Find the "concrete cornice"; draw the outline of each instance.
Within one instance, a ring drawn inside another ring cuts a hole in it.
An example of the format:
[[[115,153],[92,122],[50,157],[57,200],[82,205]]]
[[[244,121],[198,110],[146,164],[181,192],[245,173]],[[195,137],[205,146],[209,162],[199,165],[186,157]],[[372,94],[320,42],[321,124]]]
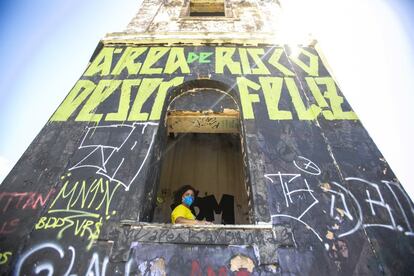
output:
[[[232,33],[226,32],[200,32],[196,33],[192,32],[179,32],[157,33],[137,33],[117,32],[107,34],[103,40],[102,38],[102,43],[106,45],[115,44],[137,45],[148,44],[183,45],[223,44],[230,44],[253,45],[265,44],[276,45],[284,45],[288,43],[274,33],[248,33],[236,32]],[[314,39],[310,37],[303,40],[303,43],[299,43],[300,45],[307,46],[311,46],[315,44]]]

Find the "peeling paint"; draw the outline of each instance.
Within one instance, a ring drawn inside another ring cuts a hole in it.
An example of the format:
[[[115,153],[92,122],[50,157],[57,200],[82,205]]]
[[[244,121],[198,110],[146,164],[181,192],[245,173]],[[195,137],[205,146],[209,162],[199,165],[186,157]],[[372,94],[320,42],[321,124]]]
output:
[[[230,270],[234,272],[238,271],[241,269],[246,269],[251,273],[252,273],[255,266],[252,260],[245,256],[239,255],[237,256],[232,258],[230,262]]]
[[[333,240],[334,238],[334,233],[330,231],[327,231],[326,238],[330,240]]]
[[[322,183],[320,186],[322,190],[326,192],[332,189],[331,188],[331,187],[329,183]]]

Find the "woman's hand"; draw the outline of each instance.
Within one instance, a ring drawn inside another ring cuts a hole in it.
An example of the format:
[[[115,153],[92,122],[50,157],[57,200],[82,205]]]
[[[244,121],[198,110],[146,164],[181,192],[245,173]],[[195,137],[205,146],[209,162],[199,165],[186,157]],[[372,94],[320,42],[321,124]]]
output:
[[[197,220],[197,224],[202,225],[213,225],[213,223],[208,221],[202,220],[204,221]]]

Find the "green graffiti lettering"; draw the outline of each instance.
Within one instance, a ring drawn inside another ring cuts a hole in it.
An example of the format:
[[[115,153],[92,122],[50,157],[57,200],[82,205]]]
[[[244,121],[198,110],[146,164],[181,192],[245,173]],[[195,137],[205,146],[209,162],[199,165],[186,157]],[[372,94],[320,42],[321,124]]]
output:
[[[79,113],[75,120],[76,121],[90,121],[99,122],[103,116],[102,114],[97,114],[93,113],[99,105],[109,97],[119,87],[122,82],[121,80],[101,80],[96,87],[94,91]]]
[[[179,47],[173,47],[175,48],[171,48],[169,56],[167,60],[166,65],[164,72],[166,74],[171,74],[180,69],[182,74],[188,74],[190,73],[190,69],[185,58],[184,49],[185,48]]]
[[[309,109],[307,109],[302,99],[297,86],[293,78],[285,78],[285,81],[289,92],[292,99],[292,102],[294,106],[298,116],[299,120],[314,120],[318,116],[321,111],[320,107],[316,105],[311,105]]]
[[[190,64],[197,60],[198,60],[199,56],[195,53],[193,52],[189,52],[187,59],[187,62]]]
[[[297,115],[297,120],[315,120],[320,114],[327,120],[358,120],[356,114],[345,105],[345,100],[331,77],[319,77],[319,56],[308,49],[299,49],[301,54],[287,57],[283,48],[238,47],[216,47],[214,52],[197,52],[195,47],[186,57],[186,47],[105,47],[98,53],[85,72],[84,77],[117,76],[112,79],[102,79],[96,84],[90,80],[79,80],[53,115],[49,121],[66,121],[73,118],[77,121],[98,123],[102,120],[113,122],[160,120],[167,97],[168,91],[184,82],[184,75],[192,74],[189,64],[196,62],[201,64],[212,62],[215,56],[215,73],[220,74],[230,74],[237,79],[244,119],[255,119],[254,110],[257,104],[265,104],[270,120],[291,120]],[[166,82],[163,78],[153,78],[135,79],[131,77],[119,79],[127,74],[128,76],[140,74],[180,75]],[[259,75],[252,80],[238,75]],[[304,75],[304,81],[295,77],[297,71]],[[110,107],[104,104],[110,100],[114,102]],[[306,84],[305,88],[298,86],[300,82]],[[274,71],[279,77],[269,75]],[[309,102],[306,95],[311,97],[313,101]],[[289,103],[283,99],[287,96]],[[120,59],[115,63],[115,57]],[[83,186],[80,182],[78,189]]]
[[[263,62],[261,58],[264,54],[264,49],[260,48],[248,48],[247,51],[252,58],[255,64],[255,65],[252,69],[252,73],[258,75],[258,74],[265,75],[269,75],[270,73],[269,71]]]
[[[89,199],[91,205],[92,204],[95,198],[97,192],[97,188],[101,186],[102,186],[101,181],[97,181],[96,178],[89,187],[87,190],[87,186],[88,184],[84,179],[81,183],[81,185],[77,196],[70,205],[69,207],[71,208],[75,206],[78,202],[79,199],[81,199],[80,204],[80,208],[85,208],[85,204],[87,203],[90,193],[95,190],[94,197],[93,195],[92,199],[93,200]],[[71,200],[72,202],[72,197]]]
[[[81,234],[82,229],[84,229],[83,227],[85,226],[86,222],[91,221],[89,220],[82,220],[81,224],[79,220],[76,220],[74,232],[75,236],[79,235],[80,233],[80,236],[83,236],[83,233]],[[92,223],[93,225],[93,222]]]
[[[217,47],[215,53],[216,59],[215,72],[221,74],[225,73],[224,72],[224,67],[227,67],[231,74],[241,74],[241,68],[240,63],[235,61],[232,59],[233,55],[235,52],[235,48],[234,48]]]
[[[83,224],[83,229],[81,233],[80,234],[80,235],[82,238],[85,234],[86,229],[89,233],[90,232],[92,228],[90,227],[95,224],[95,222],[90,220],[87,220],[86,223]]]
[[[169,81],[161,83],[157,94],[151,111],[150,120],[158,120],[160,119],[162,110],[168,90],[172,87],[178,86],[184,82],[184,77],[177,77]]]
[[[162,68],[152,68],[152,66],[158,62],[169,50],[171,48],[163,47],[151,47],[149,51],[142,67],[140,74],[161,74],[162,72]]]
[[[114,189],[110,192],[110,182],[107,180],[105,180],[105,190],[103,187],[102,183],[103,179],[100,179],[102,189],[104,192],[101,202],[100,202],[95,209],[96,210],[100,210],[103,204],[105,204],[105,214],[106,216],[110,214],[109,210],[112,199],[116,191],[121,185],[122,184],[118,183],[117,184]]]
[[[8,251],[6,252],[0,252],[0,265],[6,264],[8,262],[10,257],[12,256],[12,252]]]
[[[294,76],[295,74],[290,70],[286,67],[280,63],[280,59],[282,55],[284,52],[283,48],[276,48],[271,56],[268,61],[269,63],[281,72],[286,76]]]
[[[283,84],[283,78],[273,77],[260,77],[259,80],[262,87],[267,108],[270,120],[292,120],[292,115],[290,111],[283,110],[279,110],[279,102],[281,95]]]
[[[85,100],[91,93],[95,89],[96,85],[92,81],[86,80],[79,80],[72,89],[68,95],[51,118],[50,121],[66,121],[73,113]]]
[[[209,63],[212,61],[209,59],[208,58],[214,53],[210,52],[200,52],[199,63]]]
[[[243,113],[243,118],[246,119],[254,119],[254,114],[252,104],[260,102],[259,96],[256,94],[250,94],[249,92],[249,88],[250,88],[256,91],[260,89],[260,85],[257,84],[243,77],[238,77],[237,79],[237,83],[240,95],[241,104]]]
[[[47,216],[41,217],[35,225],[35,230],[48,229],[60,229],[56,238],[61,239],[67,230],[72,229],[74,235],[82,237],[86,235],[89,242],[87,246],[88,251],[99,235],[104,215],[106,221],[110,219],[111,215],[115,215],[116,211],[111,212],[110,208],[111,202],[118,189],[123,185],[119,182],[115,185],[108,180],[104,180],[102,177],[89,182],[87,180],[77,181],[73,183],[66,181],[47,212]]]
[[[111,214],[109,210],[113,196],[117,190],[123,184],[117,183],[114,188],[109,181],[102,178],[98,179],[94,179],[92,183],[88,183],[86,180],[78,181],[70,185],[69,180],[65,183],[57,196],[52,203],[48,213],[59,213],[63,212],[68,213],[72,212],[74,213],[81,212],[88,213],[90,217],[99,218],[98,214],[88,212],[88,209],[92,211],[104,211],[106,216]],[[45,222],[43,221],[39,221],[39,226]],[[104,206],[104,210],[102,210],[102,206]]]
[[[112,71],[111,74],[116,76],[120,74],[124,69],[127,69],[128,75],[137,75],[141,67],[142,63],[138,62],[136,62],[136,59],[140,57],[148,48],[146,47],[127,47],[124,52]]]
[[[40,217],[39,221],[36,223],[35,228],[36,230],[41,229],[43,229],[45,226],[45,222],[47,218],[48,217]]]
[[[92,62],[84,74],[84,76],[93,76],[99,73],[100,73],[100,76],[105,76],[110,74],[111,67],[112,63],[113,54],[115,49],[110,47],[106,48],[105,46],[100,52],[97,56]]]
[[[200,52],[198,56],[197,53],[193,52],[189,52],[187,59],[187,61],[189,64],[193,63],[193,62],[198,60],[199,63],[209,63],[212,61],[209,59],[208,58],[214,53],[210,52]]]
[[[247,49],[243,48],[241,48],[239,49],[239,53],[242,69],[244,75],[252,74],[249,62],[247,53]]]
[[[79,181],[76,182],[71,189],[67,192],[66,191],[68,188],[69,181],[66,181],[65,183],[52,203],[50,207],[51,208],[53,208],[58,200],[59,198],[65,199],[69,197],[70,197],[67,203],[66,209],[69,209],[69,207],[75,192],[79,183]]]
[[[288,58],[302,69],[310,76],[318,76],[319,74],[319,59],[317,55],[315,55],[304,49],[300,49],[300,54],[298,55],[292,55]],[[309,61],[309,65],[307,64],[299,58],[302,55],[308,57]]]
[[[333,120],[334,116],[331,110],[329,110],[329,106],[328,103],[322,94],[315,80],[315,78],[311,77],[310,77],[305,78],[305,79],[310,90],[316,102],[321,109],[322,107],[322,113],[325,118],[329,120]]]
[[[141,112],[141,111],[145,102],[146,102],[163,80],[162,78],[147,78],[143,79],[139,88],[128,118],[128,121],[144,121],[148,120],[149,113]]]
[[[118,112],[114,113],[110,113],[105,117],[105,121],[123,121],[127,120],[128,110],[129,112],[131,94],[131,90],[133,86],[138,86],[142,80],[138,79],[133,79],[131,80],[124,80],[122,84],[121,90],[121,94],[119,103]]]
[[[49,221],[47,226],[45,227],[48,228],[62,227],[65,223],[64,219],[60,218],[50,218],[50,221]]]
[[[89,203],[87,207],[89,209],[90,209],[95,201],[96,196],[103,191],[102,183],[103,181],[101,177],[99,181],[94,180],[91,185],[90,188],[87,193],[88,197],[91,193],[92,197],[92,198],[89,199]],[[85,196],[85,200],[83,203],[82,207],[83,209],[86,202],[87,204],[86,198]]]
[[[324,97],[329,100],[330,104],[331,111],[326,110],[322,112],[324,116],[327,120],[358,120],[357,115],[352,111],[343,111],[342,107],[343,101],[344,103],[344,98],[339,95],[334,81],[331,77],[322,77],[318,78],[307,78],[306,80],[309,86],[311,91],[315,98],[319,97],[319,100],[322,101],[320,95],[322,95],[318,85],[322,85],[326,87],[326,91],[323,94]],[[326,100],[323,107],[328,107]],[[320,96],[314,96],[318,94]]]

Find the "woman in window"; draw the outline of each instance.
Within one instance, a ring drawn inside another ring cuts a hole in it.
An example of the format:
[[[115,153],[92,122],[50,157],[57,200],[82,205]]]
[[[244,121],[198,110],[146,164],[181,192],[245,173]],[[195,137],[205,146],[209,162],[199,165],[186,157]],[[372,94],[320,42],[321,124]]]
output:
[[[190,209],[190,207],[193,203],[195,198],[195,190],[192,186],[188,185],[184,185],[174,193],[174,206],[177,206],[173,210],[171,214],[171,220],[173,224],[180,224],[199,225],[203,225],[212,224],[211,222],[205,221],[196,220],[194,215]]]

